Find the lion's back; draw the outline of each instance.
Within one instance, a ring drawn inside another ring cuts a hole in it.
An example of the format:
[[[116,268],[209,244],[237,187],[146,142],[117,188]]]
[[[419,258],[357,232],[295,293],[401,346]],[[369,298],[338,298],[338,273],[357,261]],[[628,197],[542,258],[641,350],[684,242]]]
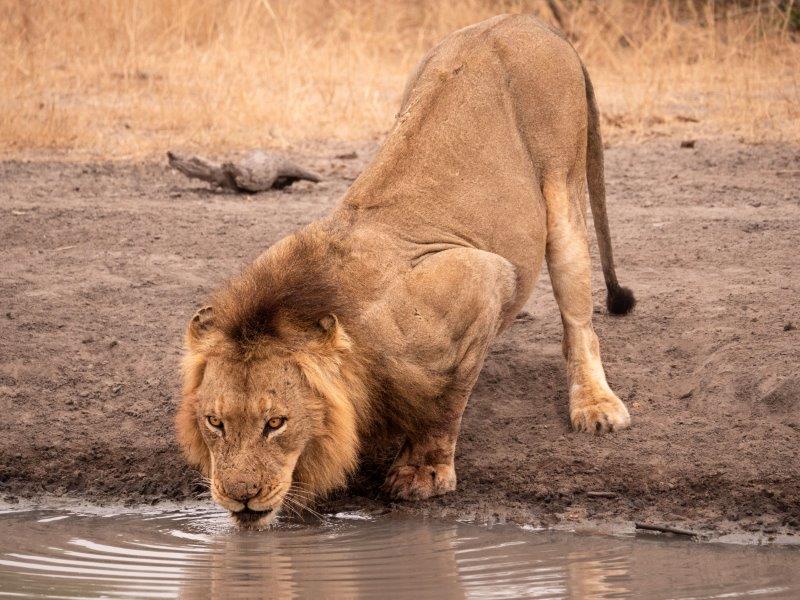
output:
[[[580,61],[574,49],[561,32],[532,15],[511,15],[503,14],[464,28],[449,35],[427,53],[408,79],[401,104],[401,113],[413,97],[415,88],[429,84],[440,85],[446,74],[461,71],[468,62],[478,71],[486,85],[496,86],[498,71],[505,75],[503,83],[508,86],[512,94],[544,92],[555,87],[569,85],[574,90],[583,90],[583,79]],[[536,77],[525,77],[532,74]]]
[[[362,213],[369,208],[368,221],[381,221],[382,227],[401,232],[413,231],[418,238],[434,238],[442,232],[503,256],[522,269],[537,262],[545,236],[545,213],[540,191],[547,173],[574,171],[586,151],[588,114],[583,68],[575,50],[560,34],[534,17],[502,15],[452,33],[426,55],[409,80],[395,126],[373,162],[349,190],[342,207]]]

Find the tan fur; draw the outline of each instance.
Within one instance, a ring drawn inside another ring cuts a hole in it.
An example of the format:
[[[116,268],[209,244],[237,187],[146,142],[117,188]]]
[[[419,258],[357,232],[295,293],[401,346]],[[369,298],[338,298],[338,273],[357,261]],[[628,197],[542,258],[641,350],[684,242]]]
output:
[[[628,411],[607,385],[593,328],[588,240],[585,221],[587,172],[611,310],[622,313],[632,308],[633,296],[618,285],[613,264],[602,177],[602,149],[593,92],[580,60],[564,38],[529,16],[501,16],[452,34],[425,57],[407,85],[398,121],[371,165],[363,172],[334,212],[274,245],[214,296],[211,308],[200,312],[189,325],[184,373],[184,398],[177,419],[179,437],[189,461],[210,474],[214,498],[232,511],[276,509],[342,486],[355,467],[365,439],[379,431],[399,432],[405,440],[386,481],[386,491],[397,498],[418,499],[455,490],[454,453],[463,410],[491,343],[527,301],[545,257],[564,324],[564,350],[570,381],[570,414],[574,428],[602,432],[628,426]],[[277,432],[264,427],[270,418],[285,425]],[[209,425],[209,415],[225,429]]]

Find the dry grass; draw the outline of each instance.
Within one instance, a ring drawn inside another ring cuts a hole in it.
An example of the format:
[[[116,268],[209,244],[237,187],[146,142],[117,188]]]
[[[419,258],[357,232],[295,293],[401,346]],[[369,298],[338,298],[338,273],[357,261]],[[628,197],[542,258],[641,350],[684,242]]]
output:
[[[56,151],[106,157],[142,156],[176,146],[222,150],[261,146],[285,146],[311,139],[363,139],[381,135],[390,127],[405,77],[425,51],[448,32],[500,12],[535,12],[553,21],[546,1],[426,0],[121,0],[0,0],[0,153],[7,155]],[[698,135],[734,135],[751,141],[800,138],[800,47],[788,30],[787,15],[769,1],[760,6],[714,11],[714,4],[673,0],[581,2],[561,1],[560,5],[576,7],[565,13],[564,24],[595,77],[609,137],[646,135],[679,129]]]

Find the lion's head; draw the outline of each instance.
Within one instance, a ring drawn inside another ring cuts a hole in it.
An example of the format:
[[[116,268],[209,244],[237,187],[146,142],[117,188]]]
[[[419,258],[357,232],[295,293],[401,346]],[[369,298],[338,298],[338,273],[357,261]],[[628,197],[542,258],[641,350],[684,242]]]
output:
[[[186,336],[183,399],[177,415],[177,433],[187,459],[208,477],[213,499],[230,512],[241,526],[255,527],[269,523],[284,503],[290,510],[345,483],[357,460],[361,414],[353,396],[363,394],[352,341],[336,316],[336,290],[304,260],[297,263],[298,251],[304,259],[314,244],[295,241],[263,256],[216,295],[211,305],[199,311],[190,322]]]

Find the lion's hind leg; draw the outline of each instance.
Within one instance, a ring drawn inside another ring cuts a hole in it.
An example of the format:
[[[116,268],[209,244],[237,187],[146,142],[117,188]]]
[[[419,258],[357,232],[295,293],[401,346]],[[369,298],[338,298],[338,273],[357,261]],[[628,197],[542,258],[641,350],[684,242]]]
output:
[[[570,388],[569,395],[570,420],[575,430],[600,433],[628,427],[630,423],[629,414],[625,406],[608,385],[601,360],[598,340],[592,325],[592,306],[590,261],[583,205],[585,194],[582,181],[569,184],[565,177],[545,180],[543,188],[547,209],[547,236],[546,259],[555,297],[561,313],[564,330],[563,349],[567,364]]]

